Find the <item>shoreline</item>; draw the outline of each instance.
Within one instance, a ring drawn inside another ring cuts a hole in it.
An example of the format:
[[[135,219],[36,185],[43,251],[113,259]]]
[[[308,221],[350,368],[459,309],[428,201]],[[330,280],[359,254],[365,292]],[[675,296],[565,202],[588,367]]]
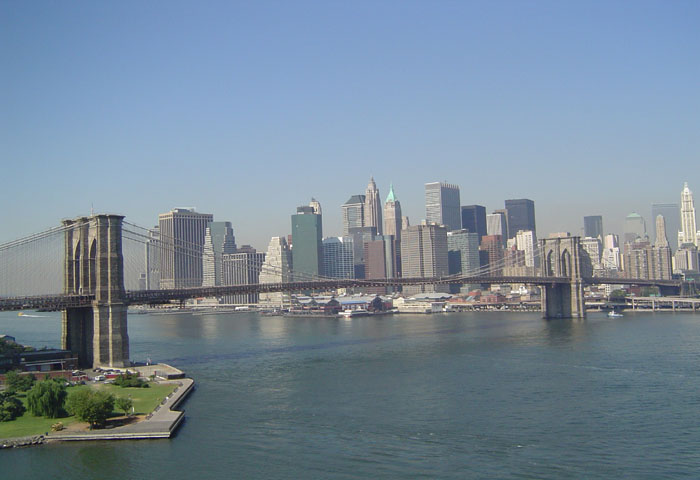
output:
[[[175,390],[170,394],[151,412],[141,421],[123,426],[107,429],[92,430],[83,432],[50,432],[43,434],[19,437],[0,439],[0,449],[33,446],[54,442],[69,441],[97,441],[120,440],[139,440],[172,438],[185,417],[185,410],[175,410],[189,395],[195,388],[195,381],[190,378],[183,378],[175,381],[160,382],[166,384],[178,384]]]

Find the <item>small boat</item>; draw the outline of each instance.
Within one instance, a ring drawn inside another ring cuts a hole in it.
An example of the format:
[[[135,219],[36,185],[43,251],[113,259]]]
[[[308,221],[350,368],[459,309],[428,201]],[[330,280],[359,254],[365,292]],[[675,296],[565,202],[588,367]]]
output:
[[[346,318],[361,316],[366,316],[370,314],[367,310],[363,309],[347,309],[343,311],[338,313],[339,316]]]
[[[613,310],[608,313],[608,317],[613,318],[623,317],[623,314],[617,312]]]

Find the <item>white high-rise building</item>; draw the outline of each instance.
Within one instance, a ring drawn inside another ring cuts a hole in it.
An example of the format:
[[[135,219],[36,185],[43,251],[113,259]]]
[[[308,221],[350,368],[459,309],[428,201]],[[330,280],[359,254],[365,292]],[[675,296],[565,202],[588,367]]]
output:
[[[538,257],[536,247],[537,249],[537,242],[534,231],[529,230],[519,230],[516,235],[516,244],[518,250],[524,251],[525,257],[525,266],[534,268],[539,265]]]
[[[435,223],[439,225],[443,225],[450,231],[461,229],[460,194],[459,186],[440,182],[425,183],[426,222],[431,223]]]
[[[685,182],[681,195],[681,205],[680,209],[681,219],[681,229],[678,233],[678,242],[679,246],[686,244],[692,244],[699,247],[698,239],[700,236],[700,232],[697,232],[695,211],[692,191],[689,188],[687,182]]]
[[[593,266],[594,271],[601,269],[601,252],[602,248],[600,239],[597,237],[586,237],[580,240],[581,247],[587,252],[591,260],[592,268]]]
[[[448,258],[447,233],[446,226],[425,222],[420,225],[411,226],[402,231],[401,256],[403,277],[441,277],[449,275]],[[420,285],[416,286],[405,286],[403,292],[407,295],[429,292],[447,292],[449,288],[445,285]]]
[[[292,261],[291,251],[284,237],[272,237],[270,241],[262,268],[259,275],[259,283],[285,283],[291,281]],[[273,292],[259,294],[259,302],[261,306],[272,308],[288,308],[291,303],[289,294],[281,292]]]
[[[203,249],[207,226],[213,221],[213,215],[209,214],[198,213],[194,209],[176,208],[168,212],[159,215],[159,224],[161,252],[161,273],[160,286],[165,289],[195,287],[202,287],[203,275]]]
[[[382,218],[382,207],[378,189],[372,176],[366,190],[364,212],[364,226],[369,227],[376,227],[377,231],[376,230],[377,235],[381,235],[383,227]]]
[[[203,279],[202,286],[206,287],[224,285],[223,278],[222,255],[227,254],[232,254],[236,252],[236,247],[234,233],[230,222],[211,222],[206,229],[202,260],[203,266]]]

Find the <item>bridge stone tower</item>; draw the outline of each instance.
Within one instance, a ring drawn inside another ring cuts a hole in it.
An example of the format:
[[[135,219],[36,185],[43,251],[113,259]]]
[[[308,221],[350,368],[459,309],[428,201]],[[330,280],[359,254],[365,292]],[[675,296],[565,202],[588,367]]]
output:
[[[561,238],[551,238],[539,240],[543,265],[543,276],[549,277],[567,278],[566,282],[545,286],[542,293],[542,309],[545,318],[585,318],[586,314],[584,298],[584,278],[592,275],[590,258],[580,244],[580,237],[565,237]]]
[[[123,276],[122,235],[122,215],[95,215],[64,221],[65,235],[64,294],[95,295],[92,307],[70,308],[63,312],[62,325],[62,348],[77,354],[81,367],[95,367],[99,366],[120,367],[129,366],[129,342],[127,330],[127,308]]]

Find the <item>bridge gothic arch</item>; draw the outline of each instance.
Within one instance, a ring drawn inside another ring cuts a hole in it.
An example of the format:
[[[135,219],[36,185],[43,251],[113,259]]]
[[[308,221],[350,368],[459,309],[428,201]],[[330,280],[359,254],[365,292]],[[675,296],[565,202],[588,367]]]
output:
[[[579,237],[544,238],[540,242],[540,250],[545,260],[545,267],[543,273],[544,277],[556,277],[562,281],[544,286],[542,290],[542,308],[545,318],[585,318],[585,310],[582,273],[588,271],[583,264],[587,255],[581,246]]]

